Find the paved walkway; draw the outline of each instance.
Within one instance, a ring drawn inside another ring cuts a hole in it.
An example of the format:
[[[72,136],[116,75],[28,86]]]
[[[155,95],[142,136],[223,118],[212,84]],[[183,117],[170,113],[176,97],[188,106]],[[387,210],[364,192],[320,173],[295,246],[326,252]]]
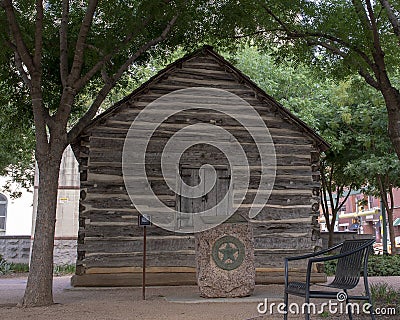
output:
[[[204,299],[199,297],[197,287],[193,286],[175,287],[152,287],[147,289],[147,299],[143,302],[141,294],[141,288],[72,288],[69,283],[69,277],[55,277],[54,282],[54,294],[56,305],[50,307],[23,309],[14,307],[22,297],[26,284],[26,278],[0,278],[0,319],[37,320],[47,319],[56,320],[108,320],[143,319],[147,320],[158,319],[166,320],[171,319],[199,320],[204,319],[227,319],[231,320],[238,319],[282,319],[282,316],[260,315],[257,310],[257,306],[267,298],[269,303],[274,302],[278,303],[282,301],[283,285],[257,286],[255,293],[252,297],[237,299]],[[400,277],[370,277],[370,283],[386,282],[400,290]],[[289,319],[303,319],[299,316],[290,316]],[[362,288],[358,286],[356,290],[362,293]],[[324,319],[316,315],[313,319]],[[342,317],[337,317],[327,319],[342,319]],[[400,319],[398,315],[392,319]],[[292,301],[299,301],[294,298]]]

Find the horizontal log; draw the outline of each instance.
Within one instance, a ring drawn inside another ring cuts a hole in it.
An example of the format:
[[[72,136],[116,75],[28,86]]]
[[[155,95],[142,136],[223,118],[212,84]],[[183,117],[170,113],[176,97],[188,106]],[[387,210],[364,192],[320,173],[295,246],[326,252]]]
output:
[[[213,57],[207,54],[203,55],[197,55],[191,58],[190,58],[182,63],[182,67],[184,67],[188,65],[193,62],[206,65],[211,64],[216,68],[221,68],[225,67],[220,61]]]
[[[125,273],[119,273],[107,273],[74,275],[71,280],[71,286],[76,287],[138,287],[142,285],[141,272]],[[196,285],[196,276],[194,272],[162,272],[158,273],[149,273],[146,278],[146,284],[149,286],[167,286],[190,285]],[[264,267],[268,271],[258,271],[256,268],[256,284],[271,284],[284,283],[284,276],[283,271],[271,271]],[[326,275],[322,273],[312,273],[311,282],[326,283]],[[305,272],[291,271],[291,281],[304,281],[305,277]]]
[[[275,129],[271,128],[270,132],[273,140],[275,144],[291,144],[295,143],[300,144],[311,144],[312,140],[306,136],[300,135],[291,135],[288,133],[280,131],[274,133]],[[102,126],[99,126],[92,129],[92,137],[100,138],[103,137],[107,138],[124,139],[126,138],[127,131],[126,129],[110,128]],[[159,131],[155,134],[158,136],[169,136],[169,133],[167,132],[163,134]],[[243,134],[242,136],[245,137],[242,139],[245,143],[244,139],[247,135]],[[238,139],[236,131],[235,135]],[[89,146],[89,143],[86,145]]]
[[[87,268],[100,267],[136,267],[141,266],[142,260],[142,254],[138,253],[132,253],[128,254],[94,254],[84,258],[81,262],[83,266]],[[195,267],[195,262],[194,252],[149,252],[146,259],[149,267],[155,266],[156,267],[168,266],[187,267]],[[283,251],[263,250],[255,250],[255,264],[256,268],[264,267],[283,267],[284,259],[289,256],[293,256],[305,254],[310,252],[310,250],[281,250]],[[291,264],[294,267],[300,267],[306,264],[303,262],[295,262]]]
[[[295,237],[285,236],[274,234],[263,234],[255,237],[254,240],[254,246],[256,250],[268,248],[268,250],[283,250],[280,252],[287,252],[286,249],[295,250],[312,250],[314,247],[314,243],[308,235],[306,236]]]
[[[105,238],[103,239],[119,237],[124,240],[127,237],[139,237],[143,235],[143,228],[138,226],[107,226],[89,225],[85,227],[85,234],[86,238]],[[148,227],[146,231],[148,236],[169,236],[174,235],[174,233],[155,226],[151,226],[153,227]]]
[[[272,253],[274,254],[278,252],[289,254],[297,252],[299,250],[312,250],[314,245],[310,237],[306,236],[300,237],[283,237],[276,234],[264,235],[265,235],[254,237],[254,245],[256,252],[259,252],[263,254]],[[130,240],[110,240],[92,239],[82,244],[78,244],[78,251],[85,251],[86,256],[89,254],[124,253],[141,253],[143,249],[143,243],[142,239]],[[179,237],[181,239],[164,237],[155,237],[147,240],[147,252],[163,252],[187,250],[194,250],[194,238],[190,237]]]
[[[187,68],[195,69],[200,70],[208,70],[217,71],[226,72],[224,68],[214,62],[207,63],[203,63],[195,61],[187,61],[182,64],[182,69]]]
[[[78,250],[88,253],[127,253],[136,252],[141,253],[143,250],[143,239],[138,237],[134,240],[112,240],[92,239],[84,243],[78,245]],[[147,238],[146,244],[147,252],[161,252],[189,250],[194,250],[194,237],[183,236],[173,237],[164,236],[166,237],[153,236]]]
[[[215,110],[224,106],[222,103],[226,103],[225,98],[222,102],[214,99],[207,101],[207,97],[199,97],[198,101],[195,106],[200,108],[195,108],[174,113],[177,107],[181,106],[182,109],[187,108],[188,104],[184,101],[175,101],[173,105],[174,109],[171,109],[171,102],[162,100],[155,102],[157,107],[167,114],[171,114],[171,116],[163,121],[163,125],[157,130],[162,130],[166,124],[175,124],[188,125],[200,123],[213,124],[222,127],[230,127],[233,132],[236,127],[243,128],[242,123],[238,120],[247,120],[251,119],[250,115],[240,115],[240,109],[236,110],[237,115],[233,116]],[[146,130],[146,123],[138,122],[137,117],[149,103],[145,101],[143,102],[135,102],[134,106],[122,112],[117,113],[108,119],[104,124],[122,128],[130,128],[134,120],[136,119],[135,128],[140,129],[141,125]],[[255,111],[255,117],[252,117],[255,121],[263,120],[267,128],[284,128],[298,132],[302,131],[290,118],[284,119],[278,114],[266,112],[264,104],[258,106],[252,106]],[[146,119],[151,122],[158,121],[159,117],[159,113],[158,109],[150,110],[146,109]],[[230,108],[231,112],[235,112],[236,109]],[[150,119],[153,113],[154,120]],[[237,104],[237,100],[231,102]],[[236,108],[243,107],[241,105]],[[200,109],[203,106],[204,104],[204,108]]]
[[[142,266],[142,253],[115,254],[95,254],[85,257],[82,261],[83,266],[88,267],[117,267]],[[147,266],[151,267],[152,266],[168,266],[195,267],[195,252],[189,250],[187,251],[179,251],[149,252],[146,257]]]
[[[300,218],[308,218],[311,214],[311,210],[309,206],[300,207],[296,206],[283,206],[279,208],[267,204],[264,208],[262,208],[254,220],[267,221],[270,223],[274,220],[288,220]],[[135,208],[123,210],[112,210],[105,208],[98,208],[100,209],[86,210],[80,213],[80,217],[84,219],[88,219],[93,222],[130,222],[134,224],[137,223],[137,218],[138,212]]]
[[[90,274],[74,275],[71,280],[71,285],[74,287],[117,287],[142,286],[142,275],[139,273],[123,273],[109,274]],[[151,273],[146,276],[146,286],[160,286],[183,285],[196,285],[196,276],[194,272],[182,273],[183,272],[176,273],[170,272],[172,273]]]
[[[143,273],[142,267],[109,267],[111,268],[105,267],[96,267],[94,268],[88,268],[85,270],[85,274],[108,274],[129,273]],[[196,273],[196,268],[192,267],[176,267],[167,266],[163,267],[146,267],[146,274],[157,273]]]
[[[293,233],[304,234],[309,233],[311,238],[311,223],[286,223],[282,220],[280,223],[268,224],[261,223],[261,224],[253,222],[253,228],[254,238],[260,235],[271,234],[289,234]]]
[[[130,126],[125,123],[121,121],[114,121],[110,120],[107,125],[101,124],[93,128],[91,132],[91,136],[102,136],[108,133],[114,135],[114,137],[125,138],[127,133]],[[275,127],[269,126],[268,128],[270,133],[272,137],[277,136],[287,136],[293,138],[297,135],[306,140],[308,142],[309,136],[304,133],[304,134],[296,128],[297,129],[290,130],[286,128]],[[238,126],[225,126],[222,128],[228,131],[233,130],[236,138],[238,139],[241,137],[249,137],[248,130],[242,127]],[[189,124],[186,122],[184,123],[163,123],[158,126],[157,130],[163,130],[167,129],[172,130],[179,130],[183,128]],[[262,130],[262,132],[266,132],[264,128],[258,128],[258,130]],[[143,127],[146,128],[149,126],[145,126],[142,122]]]
[[[130,222],[137,223],[138,219],[138,211],[135,209],[131,209],[127,212],[128,211],[111,210],[107,210],[103,208],[103,210],[86,210],[80,213],[80,217],[85,219],[89,219],[90,221],[94,221],[117,222],[126,222],[126,221]]]

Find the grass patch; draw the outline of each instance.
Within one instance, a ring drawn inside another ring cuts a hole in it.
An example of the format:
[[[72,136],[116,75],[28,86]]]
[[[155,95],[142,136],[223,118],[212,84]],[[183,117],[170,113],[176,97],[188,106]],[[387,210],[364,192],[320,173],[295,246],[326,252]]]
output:
[[[371,295],[374,307],[375,308],[391,308],[396,310],[396,314],[400,314],[400,290],[397,290],[392,286],[386,283],[378,283],[370,285]]]
[[[28,264],[20,263],[14,263],[8,262],[0,256],[0,275],[5,275],[17,273],[28,273],[29,271],[29,266]],[[75,265],[55,265],[53,269],[53,275],[58,276],[66,275],[70,274],[74,274],[76,269]]]

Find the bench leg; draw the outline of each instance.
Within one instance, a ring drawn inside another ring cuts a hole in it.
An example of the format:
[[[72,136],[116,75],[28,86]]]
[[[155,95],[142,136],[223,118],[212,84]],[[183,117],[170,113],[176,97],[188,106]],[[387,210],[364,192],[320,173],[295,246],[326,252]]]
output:
[[[346,309],[345,307],[347,314],[348,312],[349,320],[353,320],[352,314],[351,307],[347,307],[349,306],[349,300],[350,299],[346,298],[345,302],[346,304]],[[347,290],[342,290],[345,292],[347,298],[348,295],[348,294]]]
[[[309,308],[307,308],[308,310],[306,311],[309,311],[305,313],[305,320],[309,320],[310,319],[310,315],[309,310],[310,312]],[[309,305],[310,301],[309,296],[306,295],[305,301],[305,305]]]
[[[284,306],[285,304],[284,311],[285,311],[284,316],[284,320],[287,320],[288,318],[288,293],[285,292],[284,295]]]
[[[372,320],[375,320],[375,317],[373,305],[370,291],[369,287],[368,278],[364,276],[363,279],[364,281],[365,293],[368,298],[368,301],[371,307],[370,313],[371,317]]]

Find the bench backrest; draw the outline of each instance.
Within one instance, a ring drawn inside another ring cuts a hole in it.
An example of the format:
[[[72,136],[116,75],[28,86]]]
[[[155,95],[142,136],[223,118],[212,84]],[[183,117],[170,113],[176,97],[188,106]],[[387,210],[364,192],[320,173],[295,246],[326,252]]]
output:
[[[341,247],[340,253],[354,252],[347,256],[338,259],[334,281],[332,283],[336,288],[350,289],[354,288],[358,283],[360,278],[360,274],[363,267],[366,267],[368,259],[369,253],[371,250],[372,245],[374,241],[373,239],[362,239],[358,240],[348,240],[344,241]],[[358,250],[364,246],[365,246],[362,250]],[[366,273],[366,270],[363,271]]]

